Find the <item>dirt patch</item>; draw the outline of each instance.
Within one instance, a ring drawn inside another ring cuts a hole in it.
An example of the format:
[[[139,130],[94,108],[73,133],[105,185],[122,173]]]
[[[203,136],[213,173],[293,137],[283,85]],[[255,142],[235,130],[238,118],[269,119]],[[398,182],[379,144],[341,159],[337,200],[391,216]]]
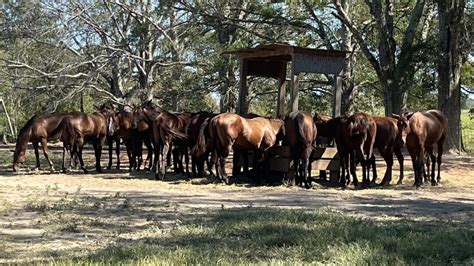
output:
[[[446,156],[442,169],[442,185],[435,187],[425,186],[418,190],[413,188],[413,175],[409,160],[405,161],[405,185],[363,190],[331,188],[319,185],[310,190],[283,186],[259,187],[244,183],[227,186],[205,179],[188,181],[171,174],[166,181],[152,181],[152,173],[143,172],[107,171],[102,174],[86,174],[76,171],[67,174],[51,173],[45,171],[14,174],[5,166],[0,174],[0,251],[0,263],[5,262],[33,261],[37,259],[65,256],[77,256],[112,243],[145,237],[150,234],[156,235],[195,217],[202,217],[216,209],[239,207],[261,207],[327,209],[378,219],[401,219],[432,220],[470,224],[474,223],[474,157]],[[394,171],[394,179],[398,179],[398,165]],[[380,167],[379,176],[383,176],[384,167]],[[89,157],[88,164],[93,166]]]

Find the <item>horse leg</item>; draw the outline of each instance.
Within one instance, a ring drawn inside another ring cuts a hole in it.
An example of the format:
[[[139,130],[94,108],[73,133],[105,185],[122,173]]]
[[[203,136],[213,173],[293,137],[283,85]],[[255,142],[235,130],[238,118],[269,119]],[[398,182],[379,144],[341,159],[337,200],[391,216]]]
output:
[[[185,166],[186,166],[185,170],[187,178],[190,179],[192,178],[191,173],[189,171],[189,156],[188,149],[187,145],[185,146],[183,146],[183,152],[185,159]]]
[[[36,160],[36,166],[32,169],[35,170],[39,170],[40,166],[39,149],[39,143],[35,141],[33,142],[32,142],[34,149],[35,156]]]
[[[159,144],[157,142],[154,146],[155,155],[152,170],[154,171],[155,175],[154,174],[155,180],[159,180],[160,162],[160,157],[161,149]]]
[[[440,176],[441,170],[442,157],[443,151],[444,139],[446,138],[442,137],[438,142],[438,146],[437,162],[437,182],[440,183],[441,179],[441,174]]]
[[[437,183],[435,177],[435,176],[436,158],[434,154],[432,149],[429,152],[428,151],[431,162],[431,185],[433,186],[437,185]],[[427,162],[427,166],[429,163],[430,162]]]
[[[162,156],[162,160],[161,158],[162,163],[161,168],[162,166],[161,172],[161,176],[158,177],[161,178],[159,179],[164,180],[167,168],[168,158],[169,153],[170,155],[170,145],[169,140],[165,140],[164,142]]]
[[[404,159],[403,154],[402,154],[400,149],[399,148],[395,148],[394,151],[395,154],[399,163],[400,170],[400,174],[399,178],[397,182],[397,185],[401,185],[404,177]]]
[[[101,148],[99,141],[101,140],[94,140],[93,144],[95,156],[96,163],[95,165],[97,173],[101,173],[102,172],[101,169],[100,164],[101,150],[102,146]]]
[[[309,155],[308,152],[308,148],[305,152],[304,156],[302,158],[302,163],[303,179],[305,183],[305,188],[309,189],[310,188],[312,187],[311,184],[310,180],[311,168],[310,169],[311,166],[309,162],[310,161],[309,158],[311,151],[311,149],[309,149]]]
[[[346,186],[346,176],[345,174],[347,165],[346,162],[346,154],[342,152],[340,152],[340,162],[341,174],[339,182],[339,186],[344,187]]]
[[[120,168],[121,161],[120,160],[120,137],[117,137],[116,140],[116,150],[117,162],[116,169],[119,170]]]
[[[50,171],[54,171],[55,170],[53,164],[53,163],[49,157],[48,153],[47,140],[48,139],[42,139],[41,142],[42,147],[44,155],[46,159],[47,160],[50,167]]]
[[[106,138],[108,146],[109,161],[108,164],[107,169],[110,170],[112,166],[113,146],[113,137],[111,136],[107,136]]]
[[[63,141],[63,147],[62,162],[62,172],[65,173],[66,173],[65,161],[66,157],[66,145]]]
[[[353,179],[353,183],[354,187],[357,187],[358,183],[358,181],[356,173],[355,156],[354,150],[349,153],[349,160],[350,174],[351,174]]]
[[[72,154],[75,154],[78,159],[80,164],[80,167],[86,175],[88,172],[85,167],[82,155],[83,147],[84,143],[84,139],[82,138],[77,138],[76,141],[75,146],[77,146],[73,149],[76,151]]]
[[[383,186],[390,185],[390,184],[392,177],[393,159],[393,151],[389,150],[386,150],[382,155],[385,161],[387,166],[386,169],[383,180],[382,179],[381,185]]]
[[[374,154],[373,153],[371,159],[370,157],[370,162],[368,166],[368,172],[370,172],[370,165],[372,168],[373,177],[371,181],[372,184],[376,184],[377,177],[376,162]],[[388,170],[388,165],[386,171],[386,172],[384,176],[384,180]]]

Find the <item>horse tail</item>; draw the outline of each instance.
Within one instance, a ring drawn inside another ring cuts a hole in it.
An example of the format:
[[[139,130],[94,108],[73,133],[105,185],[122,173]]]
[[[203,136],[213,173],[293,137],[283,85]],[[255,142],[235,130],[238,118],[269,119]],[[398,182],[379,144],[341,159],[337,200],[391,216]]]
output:
[[[48,140],[56,140],[60,138],[61,138],[62,134],[65,124],[64,122],[65,118],[66,117],[63,117],[57,127],[51,132],[50,136],[48,136]]]
[[[206,119],[202,124],[200,128],[197,140],[195,145],[191,151],[192,156],[195,157],[200,157],[206,153],[207,149],[207,142],[209,138],[209,125],[210,119]]]
[[[186,140],[188,137],[188,135],[184,133],[178,131],[170,128],[167,128],[166,131],[171,134],[173,138],[181,139],[182,140]]]
[[[369,120],[364,117],[357,119],[357,118],[350,121],[350,136],[353,136],[358,134],[362,134],[366,133],[369,129],[370,125],[368,121]]]

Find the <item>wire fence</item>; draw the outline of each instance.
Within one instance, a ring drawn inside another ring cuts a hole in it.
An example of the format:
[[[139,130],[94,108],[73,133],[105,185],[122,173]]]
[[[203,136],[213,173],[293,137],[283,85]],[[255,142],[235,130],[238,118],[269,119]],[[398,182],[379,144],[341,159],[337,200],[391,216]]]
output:
[[[469,155],[473,155],[474,157],[474,112],[468,112],[467,110],[463,110],[461,116],[461,123],[462,141],[463,147]]]

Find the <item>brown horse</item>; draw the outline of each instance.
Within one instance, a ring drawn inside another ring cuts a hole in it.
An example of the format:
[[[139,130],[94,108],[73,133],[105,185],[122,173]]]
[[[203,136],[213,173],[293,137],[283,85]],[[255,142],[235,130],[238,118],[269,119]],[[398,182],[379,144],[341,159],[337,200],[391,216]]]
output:
[[[167,156],[171,149],[172,141],[176,145],[176,149],[179,149],[178,154],[184,154],[186,165],[186,175],[190,178],[189,169],[189,157],[188,152],[187,136],[185,133],[187,124],[191,117],[189,113],[177,114],[170,113],[166,111],[162,111],[155,119],[153,123],[153,139],[156,147],[162,147],[161,154],[161,162],[158,166],[155,173],[155,179],[159,179],[164,180],[166,172],[167,162]],[[179,156],[175,157],[176,164]],[[156,156],[160,156],[159,152]],[[182,161],[181,163],[181,170],[182,168]],[[179,171],[177,168],[175,171]]]
[[[17,140],[13,158],[13,171],[15,172],[19,170],[19,165],[24,163],[26,159],[25,155],[28,142],[32,142],[34,149],[36,160],[36,165],[35,169],[39,169],[40,165],[39,154],[39,143],[41,143],[44,155],[49,164],[51,171],[54,171],[53,163],[49,157],[47,143],[48,141],[57,140],[61,137],[61,131],[58,127],[66,114],[52,114],[50,115],[36,115],[31,118],[20,131]]]
[[[377,127],[375,142],[375,146],[385,161],[387,166],[384,176],[380,184],[383,186],[390,184],[392,177],[393,156],[394,152],[399,162],[400,168],[400,172],[399,183],[403,178],[403,161],[404,159],[400,149],[402,145],[398,137],[399,136],[399,132],[397,124],[398,119],[391,117],[373,117]],[[377,175],[375,160],[374,158],[372,161],[373,172],[373,176],[372,183],[376,183]]]
[[[86,173],[88,173],[84,166],[82,155],[83,146],[85,141],[91,141],[93,145],[96,159],[96,168],[97,172],[102,172],[100,165],[100,159],[104,142],[107,135],[113,135],[116,129],[113,122],[115,112],[112,109],[102,106],[95,112],[91,114],[87,114],[80,112],[73,112],[66,116],[61,123],[62,125],[62,134],[61,139],[63,142],[63,172],[66,172],[65,163],[65,156],[66,150],[69,150],[71,154],[71,163],[74,154],[79,160],[81,169]]]
[[[126,148],[127,156],[129,160],[129,170],[136,169],[137,165],[137,161],[133,155],[133,138],[136,133],[132,127],[133,121],[133,113],[125,110],[120,110],[115,113],[113,124],[114,123],[113,127],[117,129],[116,134],[118,138],[122,139],[124,144]],[[120,150],[118,147],[117,152],[117,169],[120,169]],[[119,141],[116,146],[119,147]]]
[[[336,143],[342,171],[340,182],[340,186],[347,186],[346,181],[349,171],[353,178],[354,187],[358,185],[358,181],[355,170],[355,157],[356,155],[363,168],[363,178],[362,187],[370,186],[369,175],[370,164],[373,159],[373,147],[375,140],[377,127],[375,122],[370,115],[362,113],[356,113],[349,117],[337,117],[332,119],[324,118],[320,116],[316,115],[314,119],[319,135],[327,137],[330,140],[334,139]]]
[[[198,142],[194,149],[195,154],[199,156],[205,153],[207,148],[207,142],[211,151],[211,157],[216,166],[217,177],[224,183],[229,183],[227,175],[225,171],[225,160],[233,147],[240,150],[253,150],[259,153],[256,155],[263,160],[265,152],[276,143],[278,134],[284,134],[285,130],[284,123],[281,119],[276,119],[259,117],[251,119],[244,118],[236,114],[228,113],[224,113],[218,115],[211,119],[207,127],[207,134],[200,134]]]
[[[153,132],[153,123],[156,118],[163,110],[162,108],[156,105],[149,100],[145,102],[134,110],[133,115],[133,121],[132,128],[137,129],[140,133],[139,139],[136,139],[134,145],[134,150],[141,150],[141,140],[143,140],[148,150],[148,155],[146,161],[148,161],[148,167],[155,171],[157,163],[158,158],[157,156],[159,152],[158,146],[153,147],[152,144],[154,135]],[[155,155],[155,157],[153,161],[153,151]]]
[[[432,185],[437,185],[441,179],[440,170],[442,159],[443,147],[446,137],[448,120],[444,114],[437,110],[430,110],[425,112],[406,113],[398,118],[398,126],[400,129],[399,135],[403,142],[406,143],[408,151],[411,157],[415,174],[415,186],[420,187],[423,181],[423,166],[425,158],[425,150],[430,157],[432,163],[431,172],[431,181]],[[435,171],[436,163],[438,167],[437,179],[435,179]],[[437,150],[437,156],[434,155],[433,149],[436,144]],[[401,184],[402,180],[399,181]]]
[[[217,115],[213,113],[207,112],[200,112],[192,115],[192,116],[187,126],[186,131],[187,136],[188,134],[188,139],[189,149],[192,150],[197,143],[199,137],[200,131],[205,129],[210,119]],[[208,169],[210,173],[212,173],[211,166],[208,158],[209,156],[209,152],[207,152],[202,156],[197,156],[193,153],[191,153],[192,164],[191,168],[193,177],[197,177],[202,178],[204,169],[204,163],[207,162]]]
[[[316,125],[314,124],[312,116],[308,113],[303,111],[294,111],[285,118],[285,123],[286,141],[290,148],[290,152],[296,168],[296,173],[298,182],[301,186],[304,181],[306,189],[311,187],[311,183],[309,179],[311,175],[311,167],[310,156],[313,149],[313,145],[316,139],[317,131]]]

